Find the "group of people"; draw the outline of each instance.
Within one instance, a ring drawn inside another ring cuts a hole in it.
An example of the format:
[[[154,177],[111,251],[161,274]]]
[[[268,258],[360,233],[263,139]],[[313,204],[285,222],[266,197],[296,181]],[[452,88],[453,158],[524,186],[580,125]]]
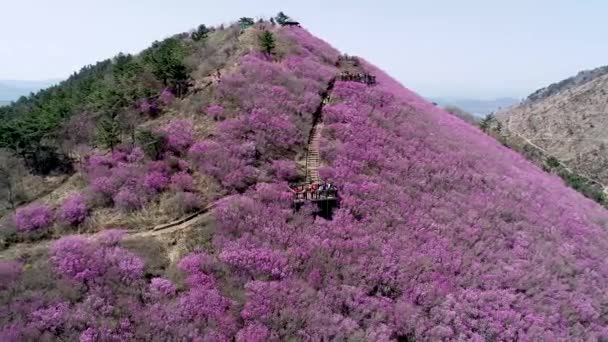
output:
[[[341,81],[353,81],[363,83],[370,85],[372,85],[376,83],[376,77],[372,75],[365,73],[353,73],[346,71],[340,74],[338,78]]]
[[[308,200],[323,199],[331,199],[337,197],[337,188],[332,184],[328,182],[319,183],[313,182],[313,183],[301,185],[293,185],[289,187],[295,195],[296,199]]]

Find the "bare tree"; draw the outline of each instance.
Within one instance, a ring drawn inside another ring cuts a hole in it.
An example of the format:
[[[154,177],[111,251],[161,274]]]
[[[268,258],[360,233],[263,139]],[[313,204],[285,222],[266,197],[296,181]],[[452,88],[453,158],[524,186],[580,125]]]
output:
[[[0,202],[8,202],[11,210],[14,210],[17,204],[24,199],[25,195],[22,184],[22,179],[26,173],[26,169],[21,160],[6,150],[0,150]]]

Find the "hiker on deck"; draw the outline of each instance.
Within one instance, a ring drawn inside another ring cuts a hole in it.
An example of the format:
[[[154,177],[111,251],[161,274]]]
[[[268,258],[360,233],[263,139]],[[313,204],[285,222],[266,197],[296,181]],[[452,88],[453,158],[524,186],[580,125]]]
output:
[[[315,199],[317,193],[318,185],[317,183],[312,183],[309,188],[310,192],[311,199]]]

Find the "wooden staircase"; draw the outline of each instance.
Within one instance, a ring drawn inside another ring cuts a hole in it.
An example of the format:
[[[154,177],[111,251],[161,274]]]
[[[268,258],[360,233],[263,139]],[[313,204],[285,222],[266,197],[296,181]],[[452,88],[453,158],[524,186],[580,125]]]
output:
[[[320,159],[319,150],[321,134],[323,128],[323,124],[321,122],[317,122],[312,128],[311,135],[309,140],[307,153],[306,160],[306,183],[313,183],[320,182],[320,178],[318,173],[318,169],[320,165]]]

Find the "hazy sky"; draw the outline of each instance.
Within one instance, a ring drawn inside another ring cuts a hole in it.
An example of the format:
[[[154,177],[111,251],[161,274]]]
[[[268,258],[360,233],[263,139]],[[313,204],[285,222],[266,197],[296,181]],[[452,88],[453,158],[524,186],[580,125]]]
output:
[[[496,1],[482,0],[352,1],[308,0],[304,1],[192,0],[2,0],[0,4],[0,79],[37,79],[64,78],[84,65],[112,56],[119,52],[136,52],[148,46],[152,41],[193,28],[202,23],[213,25],[232,21],[241,16],[268,17],[282,10],[303,23],[304,27],[342,51],[362,56],[384,69],[407,86],[426,96],[450,96],[488,98],[504,96],[522,97],[538,88],[570,76],[581,70],[608,64],[608,0],[512,0]]]

